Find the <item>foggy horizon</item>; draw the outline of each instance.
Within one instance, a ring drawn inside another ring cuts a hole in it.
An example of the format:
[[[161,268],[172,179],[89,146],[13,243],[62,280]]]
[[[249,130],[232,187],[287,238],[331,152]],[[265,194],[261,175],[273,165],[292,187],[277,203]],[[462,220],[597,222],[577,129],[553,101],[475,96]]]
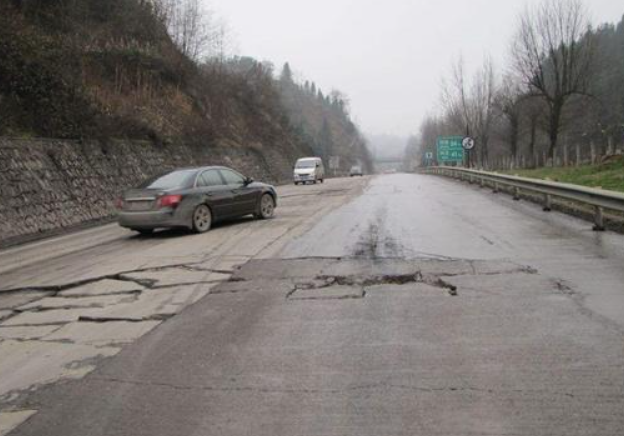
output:
[[[490,0],[478,0],[471,2],[444,0],[438,2],[393,0],[386,1],[383,7],[376,2],[357,2],[350,0],[320,0],[314,3],[295,3],[284,0],[270,0],[260,4],[242,0],[206,0],[210,8],[226,21],[236,46],[236,55],[247,56],[273,63],[278,74],[285,62],[289,62],[297,79],[314,81],[325,93],[337,88],[348,96],[353,119],[367,135],[391,135],[405,138],[417,132],[420,123],[427,114],[437,108],[442,78],[446,76],[452,63],[461,56],[470,72],[481,64],[485,56],[490,55],[499,71],[503,71],[507,62],[506,54],[517,23],[517,17],[529,3],[525,1],[498,2]],[[593,24],[614,23],[623,17],[624,7],[611,0],[596,0],[586,3]]]

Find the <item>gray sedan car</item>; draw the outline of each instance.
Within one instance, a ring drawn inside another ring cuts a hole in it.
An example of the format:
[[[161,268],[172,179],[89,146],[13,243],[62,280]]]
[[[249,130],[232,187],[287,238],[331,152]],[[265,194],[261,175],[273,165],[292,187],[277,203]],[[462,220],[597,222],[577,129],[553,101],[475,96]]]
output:
[[[259,219],[271,218],[277,205],[277,194],[273,186],[254,181],[229,168],[223,167],[203,167],[201,168],[189,168],[172,171],[150,179],[136,189],[129,190],[117,201],[118,221],[121,226],[144,234],[148,234],[159,228],[185,228],[201,233],[208,231],[213,223],[221,220],[249,215],[253,215]]]

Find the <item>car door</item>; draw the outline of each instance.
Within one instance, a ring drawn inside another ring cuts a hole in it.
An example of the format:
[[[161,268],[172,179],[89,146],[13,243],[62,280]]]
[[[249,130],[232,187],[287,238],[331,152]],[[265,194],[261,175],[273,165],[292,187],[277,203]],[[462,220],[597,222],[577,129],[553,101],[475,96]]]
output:
[[[230,187],[224,182],[218,170],[214,169],[210,169],[202,172],[197,179],[196,186],[199,191],[206,199],[216,219],[223,219],[234,215],[233,200],[233,194]]]
[[[240,216],[251,214],[255,212],[258,201],[259,190],[246,183],[246,178],[240,174],[232,170],[226,169],[220,169],[221,174],[225,182],[231,190],[233,197],[233,207],[235,215]]]

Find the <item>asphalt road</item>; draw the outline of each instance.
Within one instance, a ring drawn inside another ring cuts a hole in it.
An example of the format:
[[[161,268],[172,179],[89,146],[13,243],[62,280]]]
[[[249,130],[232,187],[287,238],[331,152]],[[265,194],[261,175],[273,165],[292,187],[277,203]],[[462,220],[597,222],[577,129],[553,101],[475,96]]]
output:
[[[278,218],[269,222],[239,221],[198,236],[168,232],[152,238],[132,237],[113,227],[99,231],[97,246],[87,248],[88,233],[55,243],[62,255],[37,256],[26,247],[0,277],[8,317],[0,325],[0,430],[15,428],[13,435],[500,435],[624,435],[624,236],[591,232],[591,224],[556,213],[544,214],[539,207],[448,180],[428,176],[396,174],[368,179],[333,180],[324,186],[283,188]]]

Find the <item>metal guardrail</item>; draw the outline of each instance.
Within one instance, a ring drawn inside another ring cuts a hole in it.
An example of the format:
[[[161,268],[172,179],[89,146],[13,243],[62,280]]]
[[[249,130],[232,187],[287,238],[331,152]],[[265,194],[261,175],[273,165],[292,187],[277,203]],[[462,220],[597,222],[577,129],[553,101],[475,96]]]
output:
[[[426,173],[444,176],[479,184],[483,187],[490,186],[496,194],[503,187],[511,188],[515,200],[520,200],[521,191],[525,191],[543,195],[543,201],[544,211],[552,211],[552,198],[560,198],[592,206],[594,210],[594,231],[605,231],[604,218],[604,210],[610,210],[624,213],[624,194],[616,192],[584,187],[577,185],[554,182],[500,174],[457,167],[431,167],[425,170]]]

